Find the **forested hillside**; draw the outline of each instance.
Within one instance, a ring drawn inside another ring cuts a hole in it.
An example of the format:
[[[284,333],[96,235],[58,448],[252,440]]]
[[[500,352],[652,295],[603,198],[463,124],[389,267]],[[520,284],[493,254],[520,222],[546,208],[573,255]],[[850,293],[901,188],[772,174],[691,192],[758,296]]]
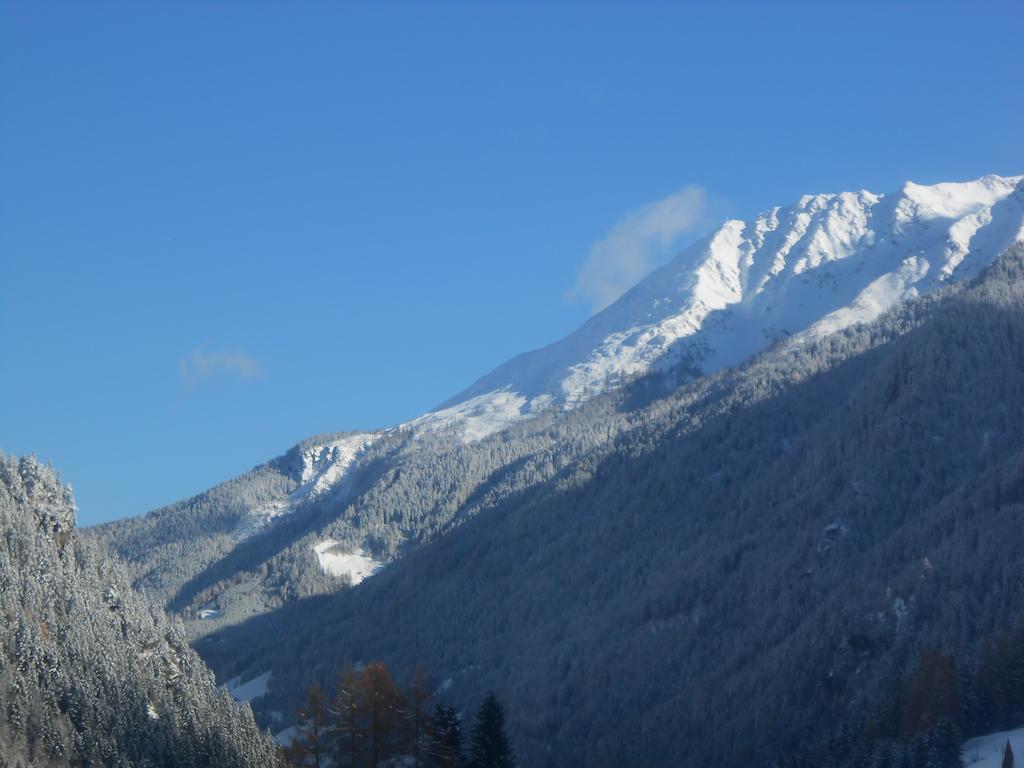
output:
[[[0,457],[0,610],[0,766],[228,766],[260,768],[277,764],[276,745],[255,726],[250,710],[215,688],[213,676],[187,643],[182,628],[134,592],[118,564],[75,530],[75,507],[69,489],[61,485],[54,471],[31,458]]]
[[[1018,245],[976,279],[901,305],[876,321],[764,355],[743,366],[670,391],[659,377],[647,378],[543,428],[567,451],[542,448],[493,479],[494,498],[466,497],[450,515],[465,522],[394,562],[355,589],[302,600],[225,632],[202,651],[220,672],[273,671],[263,710],[293,711],[297,697],[313,679],[329,680],[344,663],[381,657],[402,677],[418,662],[433,670],[459,702],[492,688],[510,705],[515,746],[528,765],[709,764],[732,766],[770,760],[813,733],[877,705],[887,684],[911,671],[925,647],[956,652],[1003,628],[1024,609],[1019,563],[1024,488],[1024,252]],[[501,485],[529,464],[539,480]],[[571,435],[600,436],[572,444]]]
[[[624,431],[649,431],[650,414],[636,408],[638,398],[652,398],[741,360],[771,344],[809,344],[852,323],[870,319],[903,300],[974,276],[1006,246],[1020,240],[1024,218],[1024,178],[988,176],[969,182],[924,186],[908,183],[890,196],[862,192],[804,196],[792,206],[775,207],[750,222],[730,221],[658,269],[568,337],[545,348],[514,358],[433,412],[383,432],[325,435],[305,441],[278,458],[193,498],[141,516],[98,527],[94,533],[125,560],[133,580],[183,619],[194,641],[296,599],[331,593],[360,579],[498,503],[600,460]],[[653,370],[658,372],[630,390],[634,399],[623,408],[620,395],[596,396]],[[799,365],[830,365],[859,349],[845,349]],[[726,388],[734,377],[713,378]]]
[[[960,768],[982,759],[1011,768],[1015,760],[992,761],[993,751],[998,755],[1010,734],[1018,735],[1024,706],[1024,690],[1020,684],[1024,670],[1024,625],[1018,618],[1013,630],[979,637],[975,643],[961,643],[955,656],[933,648],[922,651],[915,667],[902,679],[891,679],[878,696],[880,703],[864,712],[858,712],[822,732],[807,734],[801,746],[781,752],[771,764],[777,768]]]
[[[631,419],[612,398],[598,398],[578,408],[570,418],[552,411],[467,445],[453,431],[390,430],[365,449],[338,486],[315,498],[301,499],[288,512],[253,529],[246,526],[254,511],[280,504],[295,494],[301,479],[301,456],[310,446],[330,441],[331,436],[310,439],[281,457],[198,496],[142,516],[99,526],[87,531],[123,558],[136,584],[183,618],[193,640],[298,598],[338,591],[347,580],[324,570],[313,548],[329,540],[343,552],[365,552],[384,564],[446,532],[502,499],[549,479],[613,437]]]

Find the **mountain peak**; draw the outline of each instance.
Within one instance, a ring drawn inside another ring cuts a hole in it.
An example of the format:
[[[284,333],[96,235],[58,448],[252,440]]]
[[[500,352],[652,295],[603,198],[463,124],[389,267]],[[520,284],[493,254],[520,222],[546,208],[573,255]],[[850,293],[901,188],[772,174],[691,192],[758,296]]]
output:
[[[940,218],[959,219],[991,207],[1015,191],[1024,177],[1003,177],[995,175],[987,175],[973,181],[922,185],[909,181],[901,187],[900,195],[914,206],[914,213],[925,218]]]
[[[832,333],[852,323],[868,321],[903,300],[931,290],[946,281],[975,275],[1010,244],[1024,239],[1024,177],[988,175],[972,181],[922,185],[907,181],[897,193],[885,195],[866,190],[802,196],[793,206],[775,206],[750,221],[730,220],[659,268],[563,340],[512,359],[430,413],[409,424],[422,429],[462,428],[464,440],[480,438],[515,420],[556,404],[567,409],[630,376],[682,364],[695,373],[707,373],[735,365],[781,340]]]

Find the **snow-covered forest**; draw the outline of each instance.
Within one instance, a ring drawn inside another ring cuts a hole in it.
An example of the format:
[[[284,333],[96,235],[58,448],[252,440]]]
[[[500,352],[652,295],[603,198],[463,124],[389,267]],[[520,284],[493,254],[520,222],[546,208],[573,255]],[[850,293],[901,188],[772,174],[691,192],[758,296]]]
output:
[[[253,768],[278,764],[277,749],[269,735],[256,728],[251,711],[215,687],[213,676],[187,642],[181,625],[133,590],[119,565],[76,531],[74,500],[53,470],[30,457],[20,460],[0,455],[0,652],[0,763],[5,766],[182,766],[211,765]]]

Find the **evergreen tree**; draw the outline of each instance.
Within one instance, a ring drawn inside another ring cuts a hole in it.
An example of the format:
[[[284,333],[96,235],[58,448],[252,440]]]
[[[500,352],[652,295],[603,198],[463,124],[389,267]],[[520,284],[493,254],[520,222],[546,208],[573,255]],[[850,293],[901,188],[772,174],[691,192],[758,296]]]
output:
[[[493,692],[488,692],[477,714],[472,733],[470,748],[470,768],[513,768],[515,760],[505,729],[504,714],[503,709]]]
[[[960,674],[960,685],[962,692],[962,724],[964,732],[969,736],[979,735],[985,719],[982,705],[979,695],[975,674],[963,669]]]
[[[434,768],[461,768],[465,762],[460,720],[454,708],[450,706],[446,707],[439,704],[435,709],[430,730],[430,740],[428,750],[428,758],[430,765]]]
[[[929,731],[925,737],[925,768],[947,768],[946,758],[943,749],[942,740],[936,727]]]
[[[1003,753],[1002,768],[1014,768],[1015,759],[1011,744],[1009,740],[1007,740]]]
[[[874,754],[871,764],[873,768],[895,768],[895,761],[891,744],[884,742],[879,745]]]
[[[955,721],[949,718],[945,718],[937,724],[935,731],[938,747],[941,753],[943,764],[952,768],[957,768],[961,763],[961,747],[963,740],[962,731]]]
[[[912,745],[905,745],[898,751],[896,763],[897,768],[916,768],[915,750]]]

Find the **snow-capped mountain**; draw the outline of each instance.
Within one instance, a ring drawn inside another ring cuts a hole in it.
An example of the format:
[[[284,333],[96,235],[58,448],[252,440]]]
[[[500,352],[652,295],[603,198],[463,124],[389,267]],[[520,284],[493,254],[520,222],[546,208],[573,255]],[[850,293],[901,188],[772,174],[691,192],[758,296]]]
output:
[[[498,499],[508,488],[482,492],[507,466],[548,449],[550,435],[536,435],[493,453],[488,446],[466,446],[544,408],[567,410],[627,377],[678,364],[671,381],[731,367],[777,343],[799,346],[804,339],[873,318],[902,300],[978,273],[1013,242],[1024,240],[1024,179],[987,176],[972,182],[921,186],[907,182],[897,194],[847,193],[803,197],[790,208],[774,208],[750,222],[730,221],[650,275],[568,337],[545,348],[516,357],[434,411],[399,426],[377,432],[337,433],[310,438],[278,457],[208,491],[150,515],[106,525],[97,530],[129,564],[138,583],[190,621],[189,630],[200,636],[264,610],[279,599],[280,584],[258,574],[288,572],[293,594],[310,594],[324,587],[323,574],[369,581],[401,552],[411,550]],[[526,466],[511,482],[530,486],[539,475]],[[584,443],[573,443],[572,449],[560,447],[553,455],[563,462]],[[422,434],[442,431],[439,440],[421,441]],[[608,421],[604,433],[609,440],[619,426]]]
[[[924,186],[907,182],[897,194],[881,195],[865,191],[805,196],[788,208],[776,207],[749,222],[731,220],[660,268],[567,337],[544,348],[515,357],[433,411],[394,429],[418,433],[457,429],[466,443],[481,439],[516,420],[552,407],[570,408],[630,376],[682,363],[695,375],[735,365],[781,340],[791,344],[872,319],[897,303],[948,281],[973,276],[1013,242],[1024,239],[1024,177],[985,176],[975,181]],[[296,447],[287,468],[288,490],[261,496],[260,503],[249,505],[233,536],[243,540],[309,501],[345,493],[346,480],[364,453],[389,430],[314,438]],[[345,550],[346,558],[363,555]]]
[[[708,373],[739,363],[780,340],[825,334],[875,317],[898,302],[930,290],[945,282],[975,275],[1009,245],[1024,238],[1024,177],[989,176],[974,181],[926,186],[908,182],[895,194],[876,194],[866,191],[805,196],[790,207],[775,207],[751,221],[731,220],[660,268],[567,337],[551,345],[513,358],[410,426],[430,430],[462,424],[466,441],[482,437],[510,422],[553,405],[569,407],[604,390],[617,381],[662,366],[688,361],[697,372]]]
[[[978,689],[988,679],[994,691],[1016,665],[1014,619],[1024,608],[1024,592],[1002,587],[1020,577],[1024,416],[1024,242],[996,257],[977,280],[958,280],[940,300],[910,300],[830,344],[781,349],[707,380],[686,383],[651,403],[631,396],[622,410],[617,397],[552,419],[527,420],[501,435],[468,444],[393,432],[367,451],[377,470],[354,478],[346,509],[322,509],[291,551],[249,560],[198,585],[244,607],[265,588],[271,608],[218,624],[217,637],[197,643],[223,677],[271,675],[277,687],[255,703],[259,712],[294,712],[306,684],[328,685],[337,667],[377,653],[404,674],[421,664],[447,683],[443,694],[462,708],[485,688],[507,691],[524,764],[617,765],[746,765],[772,762],[764,744],[789,756],[846,755],[839,768],[871,763],[916,764],[904,754],[956,751],[954,733],[935,715],[943,736],[919,734],[884,761],[852,745],[864,722],[892,722],[892,734],[933,690],[973,693],[967,712],[1002,712],[986,729],[1012,728],[1018,707],[975,705],[995,699]],[[278,608],[281,579],[254,585],[260,574],[289,574],[291,594],[310,593],[334,562],[346,568],[359,550],[388,564],[353,589],[328,589]],[[1008,734],[964,747],[964,760],[999,761]],[[927,664],[921,648],[942,649],[943,661]],[[980,674],[973,660],[1000,659]],[[332,541],[347,547],[330,560]]]

